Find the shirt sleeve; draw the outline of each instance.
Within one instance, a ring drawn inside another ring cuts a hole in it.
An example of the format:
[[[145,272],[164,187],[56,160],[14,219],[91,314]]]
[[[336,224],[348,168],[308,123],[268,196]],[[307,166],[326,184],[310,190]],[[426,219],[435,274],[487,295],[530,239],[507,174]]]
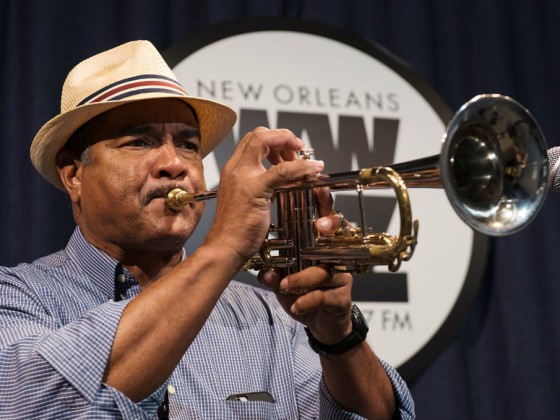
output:
[[[116,330],[123,311],[129,301],[107,302],[87,312],[80,318],[63,326],[44,308],[34,294],[12,278],[0,277],[0,418],[70,418],[74,419],[87,418],[105,419],[124,418],[153,418],[166,390],[164,386],[140,403],[135,404],[119,391],[104,384],[102,380]]]
[[[393,388],[397,405],[397,410],[398,416],[395,416],[395,419],[406,420],[411,420],[415,419],[415,412],[414,403],[408,387],[404,381],[393,367],[383,360],[379,359],[381,364],[387,373]],[[345,411],[332,396],[329,392],[323,380],[320,387],[321,403],[321,418],[330,419],[363,419],[363,417],[353,413]]]
[[[303,328],[296,328],[295,339],[295,351],[296,369],[301,373],[297,376],[303,376],[304,382],[296,384],[298,394],[303,395],[299,398],[300,414],[307,413],[301,418],[313,418],[310,412],[313,406],[310,402],[312,395],[308,395],[310,387],[309,383],[313,375],[310,370],[310,366],[315,366],[319,365],[316,369],[320,371],[319,356],[309,347]],[[404,381],[393,367],[384,361],[380,360],[381,365],[386,371],[392,385],[394,391],[397,404],[397,411],[400,417],[396,416],[396,418],[404,420],[411,420],[415,418],[414,409],[414,403],[408,387]],[[351,419],[360,420],[365,418],[355,413],[347,411],[333,398],[322,379],[322,375],[319,372],[319,418],[327,420]],[[313,363],[309,362],[313,359]]]

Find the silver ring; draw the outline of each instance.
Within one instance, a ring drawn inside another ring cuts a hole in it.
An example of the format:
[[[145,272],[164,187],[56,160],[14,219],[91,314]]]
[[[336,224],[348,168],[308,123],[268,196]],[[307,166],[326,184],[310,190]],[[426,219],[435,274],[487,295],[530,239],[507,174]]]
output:
[[[332,210],[329,215],[335,215],[339,217],[339,224],[338,228],[334,233],[334,235],[341,235],[344,233],[345,225],[345,220],[344,216],[341,211],[336,210]]]

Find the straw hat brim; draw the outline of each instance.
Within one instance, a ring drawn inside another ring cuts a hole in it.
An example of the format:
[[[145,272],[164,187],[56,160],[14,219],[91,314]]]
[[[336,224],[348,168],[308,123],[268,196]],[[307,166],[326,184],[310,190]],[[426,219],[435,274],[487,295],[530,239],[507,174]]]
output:
[[[87,104],[77,107],[56,116],[43,125],[33,140],[30,150],[30,154],[33,165],[46,180],[61,190],[65,190],[60,180],[56,165],[56,156],[76,130],[85,123],[104,112],[128,103],[153,99],[170,98],[182,101],[190,105],[195,110],[200,127],[201,135],[201,151],[203,158],[214,149],[229,132],[235,123],[237,117],[234,110],[223,104],[208,99],[170,94],[165,94],[159,93],[145,93],[141,95],[137,95],[133,98],[113,101]]]

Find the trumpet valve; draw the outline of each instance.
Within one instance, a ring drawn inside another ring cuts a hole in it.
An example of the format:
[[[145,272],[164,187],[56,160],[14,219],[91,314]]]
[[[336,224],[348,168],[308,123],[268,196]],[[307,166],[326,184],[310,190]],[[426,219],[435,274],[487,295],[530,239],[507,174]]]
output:
[[[299,150],[298,154],[301,159],[309,160],[314,154],[314,149],[302,149],[300,150]]]

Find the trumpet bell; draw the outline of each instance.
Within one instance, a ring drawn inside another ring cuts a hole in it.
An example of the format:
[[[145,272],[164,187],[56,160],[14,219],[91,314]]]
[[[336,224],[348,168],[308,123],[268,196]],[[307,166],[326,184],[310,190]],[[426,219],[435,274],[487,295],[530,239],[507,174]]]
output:
[[[541,130],[529,111],[509,97],[495,94],[478,95],[465,104],[454,116],[448,125],[444,139],[439,163],[442,182],[450,203],[463,221],[477,231],[490,236],[502,236],[512,234],[522,229],[534,219],[543,204],[547,191],[548,167],[547,146]]]

